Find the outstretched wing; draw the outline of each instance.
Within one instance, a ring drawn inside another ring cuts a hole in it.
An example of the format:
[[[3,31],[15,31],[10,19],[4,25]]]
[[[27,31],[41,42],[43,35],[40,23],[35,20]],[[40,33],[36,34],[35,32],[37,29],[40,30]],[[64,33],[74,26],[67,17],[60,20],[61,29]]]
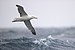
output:
[[[36,34],[35,30],[31,24],[30,20],[28,20],[24,21],[24,22],[29,30],[33,33],[32,34],[36,35]]]
[[[18,12],[20,13],[20,17],[27,15],[27,14],[24,10],[22,6],[18,5],[16,5],[18,8]]]

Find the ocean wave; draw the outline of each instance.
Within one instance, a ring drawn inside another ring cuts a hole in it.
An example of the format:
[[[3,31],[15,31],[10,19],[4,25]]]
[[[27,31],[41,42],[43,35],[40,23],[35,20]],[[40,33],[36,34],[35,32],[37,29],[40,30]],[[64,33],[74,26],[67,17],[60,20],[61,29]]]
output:
[[[46,38],[39,39],[29,38],[24,37],[15,39],[4,39],[0,40],[0,50],[75,50],[75,45],[74,47],[75,41],[73,44],[66,42],[68,41],[63,41],[55,38],[54,39],[51,35]]]

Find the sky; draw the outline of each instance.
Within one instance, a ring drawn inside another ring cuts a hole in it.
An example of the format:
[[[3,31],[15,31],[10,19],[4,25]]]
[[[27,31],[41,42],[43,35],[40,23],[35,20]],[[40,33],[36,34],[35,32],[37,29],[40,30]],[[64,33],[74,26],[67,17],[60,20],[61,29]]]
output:
[[[29,14],[27,15],[32,15],[38,18],[37,20],[31,20],[31,22],[34,27],[70,27],[75,26],[75,0],[0,0],[0,28],[3,27],[26,27],[24,23],[23,22],[13,23],[12,20],[17,17],[19,17],[19,14],[17,10],[16,4],[23,6],[25,11]]]

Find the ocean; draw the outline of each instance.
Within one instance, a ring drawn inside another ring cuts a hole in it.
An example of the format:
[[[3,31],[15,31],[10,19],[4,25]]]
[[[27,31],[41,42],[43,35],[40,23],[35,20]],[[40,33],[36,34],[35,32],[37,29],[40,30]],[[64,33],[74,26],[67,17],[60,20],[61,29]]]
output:
[[[0,50],[75,50],[75,27],[65,27],[63,28],[35,28],[37,34],[35,35],[32,34],[28,29],[22,28],[0,28]]]

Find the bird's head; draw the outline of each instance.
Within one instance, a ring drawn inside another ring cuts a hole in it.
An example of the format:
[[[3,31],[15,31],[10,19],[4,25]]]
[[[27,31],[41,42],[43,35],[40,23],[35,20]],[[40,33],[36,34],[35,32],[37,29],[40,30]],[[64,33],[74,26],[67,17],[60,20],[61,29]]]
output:
[[[32,16],[31,19],[39,19],[36,17]]]

